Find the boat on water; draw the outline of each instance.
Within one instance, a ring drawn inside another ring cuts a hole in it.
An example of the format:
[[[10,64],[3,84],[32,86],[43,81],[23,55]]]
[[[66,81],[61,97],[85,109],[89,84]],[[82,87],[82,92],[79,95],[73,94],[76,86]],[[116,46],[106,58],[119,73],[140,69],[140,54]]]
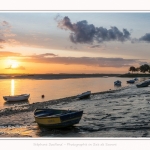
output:
[[[103,78],[108,78],[110,76],[103,76]]]
[[[21,101],[28,100],[30,96],[30,94],[21,94],[21,95],[7,96],[3,96],[3,99],[8,102]]]
[[[114,85],[117,86],[121,86],[121,81],[118,80],[114,82]]]
[[[82,110],[70,110],[54,109],[36,109],[34,112],[34,116],[36,123],[40,126],[51,128],[63,128],[75,125],[76,124],[78,124],[81,119],[83,112]]]
[[[83,92],[82,94],[77,95],[77,98],[82,99],[90,97],[91,93],[91,91],[85,91],[87,92]]]

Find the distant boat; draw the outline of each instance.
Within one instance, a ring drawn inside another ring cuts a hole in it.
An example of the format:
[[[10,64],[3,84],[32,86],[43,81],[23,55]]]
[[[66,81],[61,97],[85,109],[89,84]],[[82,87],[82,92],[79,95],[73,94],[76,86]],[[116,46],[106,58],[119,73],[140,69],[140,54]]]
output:
[[[28,100],[28,99],[30,96],[30,94],[21,94],[21,95],[7,96],[3,96],[3,99],[8,102],[20,101],[27,100]]]
[[[103,76],[103,78],[108,78],[110,76]]]
[[[34,112],[34,116],[36,123],[40,126],[42,126],[50,128],[63,128],[75,125],[76,124],[78,124],[81,119],[83,112],[82,110],[70,110],[54,109],[36,109]]]
[[[88,92],[85,92],[81,94],[77,95],[77,98],[82,99],[90,97],[91,93],[91,91],[86,91]]]
[[[114,82],[114,85],[117,86],[121,86],[121,81],[118,80]]]

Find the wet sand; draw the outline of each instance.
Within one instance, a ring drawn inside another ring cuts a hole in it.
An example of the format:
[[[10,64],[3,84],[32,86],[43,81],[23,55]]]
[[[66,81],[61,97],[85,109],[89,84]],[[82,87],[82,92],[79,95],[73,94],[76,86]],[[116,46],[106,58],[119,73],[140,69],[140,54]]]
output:
[[[149,116],[150,110],[150,87],[138,88],[134,85],[132,85],[118,90],[113,91],[109,91],[97,93],[92,93],[91,97],[87,99],[78,99],[74,96],[61,99],[54,100],[43,102],[34,103],[21,106],[16,106],[0,110],[0,138],[15,137],[23,137],[36,138],[41,137],[45,138],[68,137],[84,137],[104,137],[108,138],[119,137],[150,137],[150,120]],[[78,124],[72,127],[65,129],[51,129],[39,128],[37,124],[34,119],[33,112],[36,108],[49,108],[72,109],[79,109],[84,111],[82,118]]]

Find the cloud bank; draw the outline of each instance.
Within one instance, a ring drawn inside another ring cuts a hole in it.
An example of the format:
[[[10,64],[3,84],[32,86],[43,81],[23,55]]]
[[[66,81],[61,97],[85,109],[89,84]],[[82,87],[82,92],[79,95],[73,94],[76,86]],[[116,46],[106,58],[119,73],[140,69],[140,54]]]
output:
[[[147,33],[139,39],[141,41],[150,42],[150,33]]]
[[[131,43],[135,43],[144,42],[150,43],[150,33],[147,33],[139,38],[131,38],[131,34],[127,29],[123,28],[122,31],[120,30],[115,26],[110,27],[110,29],[107,29],[103,27],[96,27],[92,24],[87,24],[89,23],[85,20],[80,21],[76,23],[72,23],[69,17],[66,16],[62,18],[64,19],[60,19],[59,20],[60,16],[58,16],[54,19],[57,21],[58,25],[59,28],[62,29],[71,31],[69,38],[70,38],[71,42],[76,43],[85,43],[89,44],[106,42],[111,41],[117,41],[122,42],[127,41],[131,41]],[[93,48],[96,47],[98,46],[93,46]]]
[[[60,57],[54,54],[52,57],[46,57],[50,55],[48,54],[41,54],[39,55],[34,55],[26,57],[23,58],[22,61],[29,62],[39,63],[56,64],[73,65],[81,65],[103,67],[127,67],[132,65],[133,64],[138,63],[138,64],[142,62],[138,59],[130,59],[116,58],[112,58],[96,57]]]
[[[140,59],[132,59],[114,58],[96,57],[61,57],[52,53],[46,53],[35,55],[37,54],[33,55],[24,56],[19,53],[8,52],[0,51],[0,57],[6,57],[15,56],[17,60],[17,56],[18,57],[20,62],[37,63],[55,64],[73,65],[83,65],[87,66],[102,67],[117,67],[115,68],[122,67],[128,67],[134,64],[141,64],[143,61]],[[4,69],[19,69],[24,70],[25,68],[26,67],[20,66],[16,68],[13,68],[10,66],[7,68]]]
[[[127,29],[123,29],[121,32],[117,27],[114,26],[109,29],[108,29],[101,27],[96,27],[92,24],[88,24],[88,22],[86,20],[80,21],[76,23],[71,23],[71,22],[70,18],[66,16],[66,17],[62,18],[64,19],[58,20],[58,18],[57,16],[58,27],[62,29],[69,30],[71,31],[70,36],[70,40],[74,43],[88,43],[93,44],[91,43],[96,42],[100,43],[106,41],[118,41],[123,42],[130,39],[130,33]]]

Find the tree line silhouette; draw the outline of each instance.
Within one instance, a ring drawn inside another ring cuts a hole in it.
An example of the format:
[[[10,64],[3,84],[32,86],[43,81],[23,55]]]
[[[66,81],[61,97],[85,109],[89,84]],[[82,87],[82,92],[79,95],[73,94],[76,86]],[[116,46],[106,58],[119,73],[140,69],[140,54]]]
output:
[[[143,64],[145,65],[140,65],[142,66],[135,68],[137,67],[131,66],[129,69],[129,71],[133,72],[131,73],[135,72],[139,72],[146,73],[146,72],[150,73],[150,66],[147,64]]]

